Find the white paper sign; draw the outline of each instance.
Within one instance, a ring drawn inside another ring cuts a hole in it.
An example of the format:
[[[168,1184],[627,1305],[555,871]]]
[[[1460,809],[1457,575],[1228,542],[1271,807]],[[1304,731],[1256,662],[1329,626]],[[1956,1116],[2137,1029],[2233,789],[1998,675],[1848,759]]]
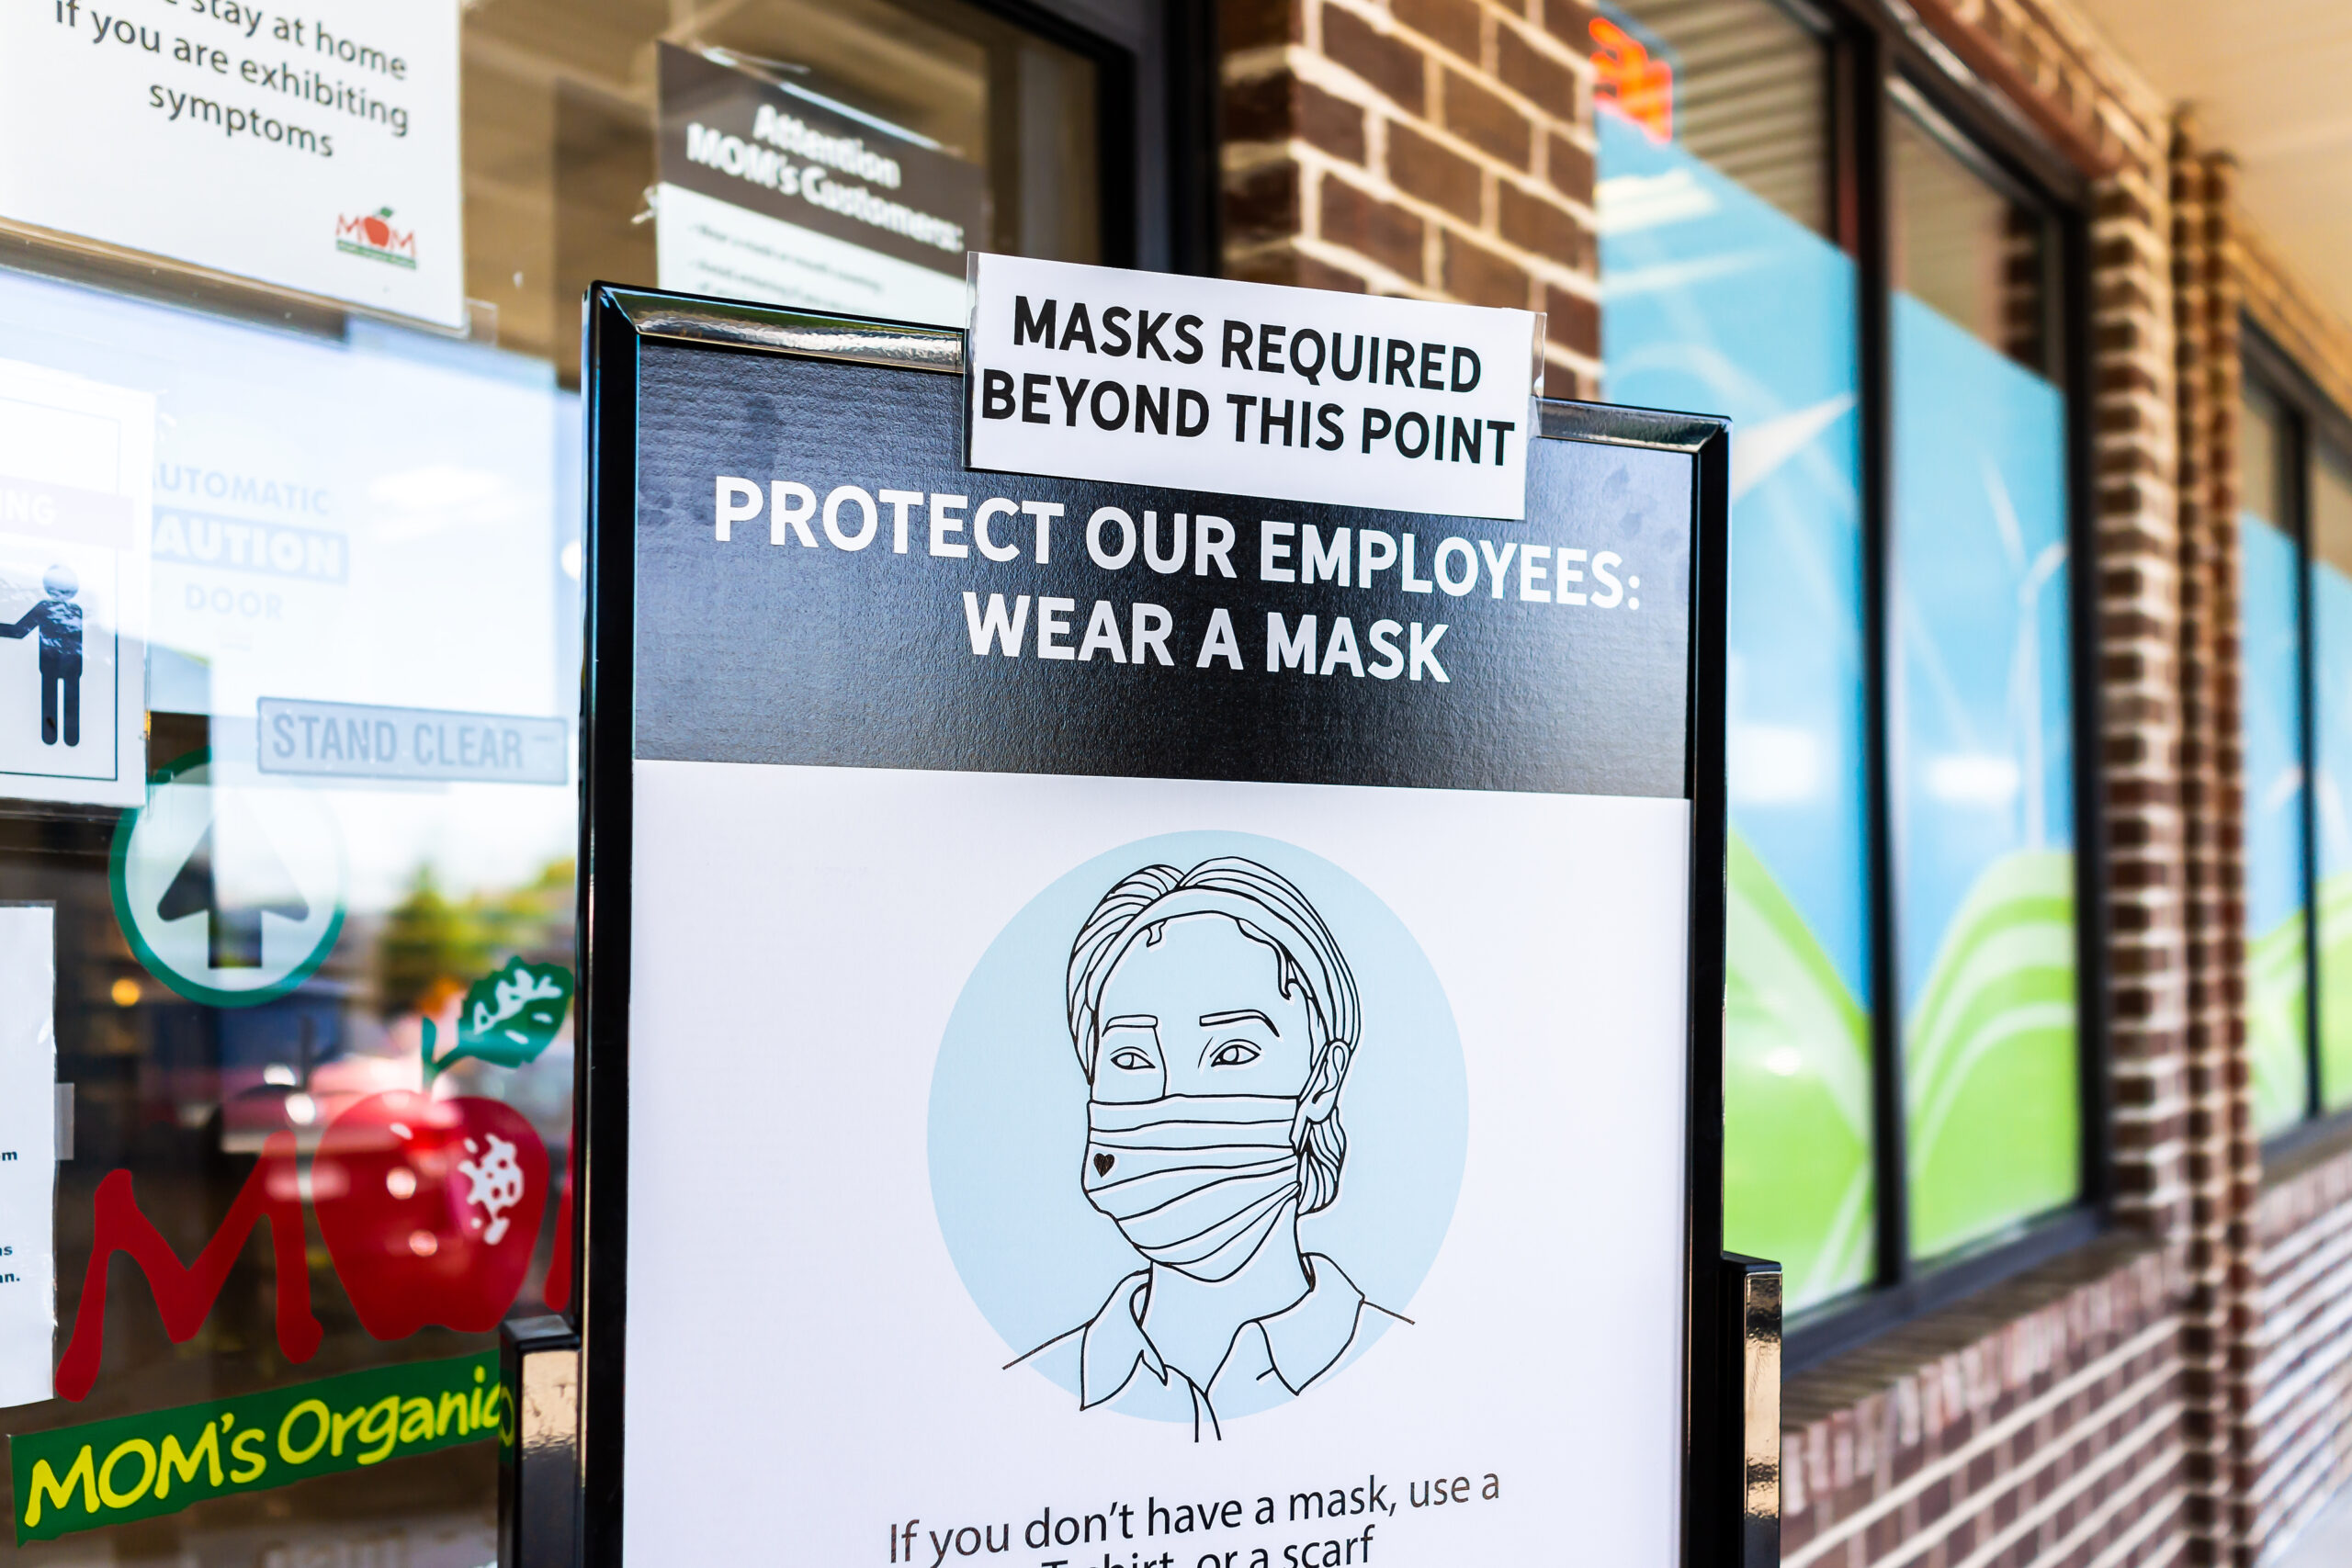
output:
[[[772,81],[693,51],[665,44],[659,49],[658,277],[662,288],[801,308],[959,326],[967,314],[966,250],[987,231],[986,169],[930,141],[796,85]]]
[[[153,396],[13,361],[0,361],[0,797],[107,805],[137,805],[144,782],[144,706],[150,524],[155,404]]]
[[[946,326],[961,325],[967,306],[965,281],[677,185],[663,184],[658,189],[657,276],[661,288],[823,311],[875,316]]]
[[[978,254],[972,257],[972,310],[968,352],[968,461],[973,468],[1453,515],[1523,519],[1527,443],[1534,430],[1535,368],[1542,321],[1532,313]]]
[[[394,6],[360,0],[310,0],[298,11],[224,0],[181,4],[174,0],[31,0],[0,8],[0,143],[17,151],[0,163],[0,218],[73,233],[447,327],[465,324],[458,116],[458,6],[455,0],[413,0]]]
[[[693,1065],[630,1077],[626,1560],[1099,1568],[1355,1564],[1676,1563],[1683,1151],[1671,1136],[1684,1100],[1688,807],[1679,800],[638,761],[630,1030],[640,1060]],[[1203,1189],[1203,1166],[1242,1167],[1250,1136],[1295,1137],[1290,1111],[1268,1129],[1219,1121],[1270,1089],[1317,1005],[1357,1042],[1338,1079],[1329,1206],[1272,1229],[1228,1218],[1265,1196],[1242,1179]],[[1069,1028],[1087,938],[1148,909],[1246,911],[1252,937],[1216,915],[1157,930],[1174,982],[1102,988],[1097,1085],[1142,1056],[1176,1099],[1095,1105]],[[778,1334],[773,1351],[713,1369],[712,1301],[744,1302]],[[1148,1257],[1229,1282],[1135,1314]],[[1336,956],[1286,992],[1267,953],[1282,944]],[[1188,1358],[1204,1390],[1162,1370],[1162,1354]],[[772,822],[824,823],[822,834],[760,831]]]
[[[53,909],[45,906],[0,906],[0,1408],[51,1398],[54,1299],[55,1080]]]

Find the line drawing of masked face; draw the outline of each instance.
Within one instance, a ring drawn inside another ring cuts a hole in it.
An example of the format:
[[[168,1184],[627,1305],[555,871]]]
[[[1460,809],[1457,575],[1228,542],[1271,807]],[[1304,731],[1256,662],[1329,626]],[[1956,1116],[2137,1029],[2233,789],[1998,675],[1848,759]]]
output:
[[[1295,1206],[1297,1195],[1296,1097],[1182,1095],[1129,1105],[1098,1100],[1090,1103],[1090,1137],[1081,1182],[1089,1201],[1120,1227],[1132,1246],[1148,1259],[1213,1283],[1228,1279],[1255,1254],[1285,1208]],[[1140,1055],[1140,1048],[1126,1044],[1121,1051]],[[1212,1044],[1211,1049],[1232,1051],[1234,1044]]]
[[[1279,874],[1249,859],[1220,856],[1189,869],[1150,864],[1123,877],[1102,898],[1073,942],[1065,982],[1071,1039],[1088,1082],[1088,1136],[1079,1178],[1086,1201],[1114,1223],[1147,1267],[1121,1281],[1094,1319],[1024,1356],[1075,1355],[1082,1409],[1108,1404],[1167,1416],[1170,1399],[1190,1400],[1196,1435],[1219,1435],[1216,1404],[1237,1380],[1261,1386],[1272,1377],[1295,1395],[1343,1359],[1365,1313],[1396,1317],[1365,1301],[1332,1258],[1301,1250],[1298,1220],[1337,1201],[1347,1151],[1340,1100],[1362,1031],[1357,984],[1335,937],[1302,890]]]

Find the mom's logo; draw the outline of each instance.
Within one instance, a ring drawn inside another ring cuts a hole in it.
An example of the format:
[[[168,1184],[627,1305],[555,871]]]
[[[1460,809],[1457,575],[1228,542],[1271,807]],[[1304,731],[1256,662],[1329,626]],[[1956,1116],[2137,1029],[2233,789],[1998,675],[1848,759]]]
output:
[[[389,207],[356,218],[338,215],[334,239],[338,252],[366,256],[412,269],[416,265],[414,231],[400,231],[390,223],[394,209]]]

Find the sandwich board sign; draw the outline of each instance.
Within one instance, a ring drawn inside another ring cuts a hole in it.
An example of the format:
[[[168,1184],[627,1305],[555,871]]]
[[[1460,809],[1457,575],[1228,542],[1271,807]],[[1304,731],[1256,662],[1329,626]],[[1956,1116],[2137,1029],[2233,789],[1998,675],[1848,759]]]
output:
[[[1432,1568],[1470,1561],[1719,1563],[1736,1500],[1710,1468],[1725,1441],[1718,1330],[1724,514],[1727,432],[1718,420],[1536,400],[1532,317],[982,257],[968,333],[597,286],[588,299],[591,535],[583,828],[581,1367],[583,1560],[1058,1568]]]

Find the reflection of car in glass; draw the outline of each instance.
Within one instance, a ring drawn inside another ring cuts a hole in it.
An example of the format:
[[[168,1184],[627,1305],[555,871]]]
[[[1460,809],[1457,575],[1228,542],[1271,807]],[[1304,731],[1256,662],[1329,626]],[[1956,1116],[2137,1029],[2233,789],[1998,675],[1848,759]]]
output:
[[[150,1124],[167,1122],[194,1132],[216,1126],[220,1153],[255,1156],[272,1134],[292,1133],[305,1156],[314,1151],[322,1132],[342,1111],[374,1094],[424,1088],[420,1048],[423,1020],[412,1012],[384,1022],[349,1006],[345,985],[314,977],[294,993],[256,1009],[218,1010],[187,1003],[157,985],[130,982],[125,992],[153,1043],[139,1079],[140,1119]],[[514,1104],[552,1147],[567,1146],[572,1055],[568,1022],[562,1035],[536,1061],[516,1070],[462,1061],[436,1077],[435,1094],[487,1096]],[[439,1035],[445,1045],[455,1034],[446,1019]]]

